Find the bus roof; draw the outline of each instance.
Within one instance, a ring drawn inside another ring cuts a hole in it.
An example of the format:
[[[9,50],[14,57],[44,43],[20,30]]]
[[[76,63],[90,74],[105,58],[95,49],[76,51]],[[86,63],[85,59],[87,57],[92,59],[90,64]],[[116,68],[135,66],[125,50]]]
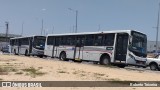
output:
[[[37,36],[42,36],[44,35],[32,35],[30,36],[19,37],[9,38],[12,39],[16,39],[25,38]],[[44,36],[44,37],[45,37],[46,36]]]
[[[128,33],[132,31],[137,31],[135,32],[143,33],[135,30],[111,30],[109,31],[105,31],[93,32],[89,32],[75,33],[71,33],[57,34],[49,34],[46,36],[59,36],[72,35],[81,35],[94,34],[107,33],[119,33],[128,32]]]

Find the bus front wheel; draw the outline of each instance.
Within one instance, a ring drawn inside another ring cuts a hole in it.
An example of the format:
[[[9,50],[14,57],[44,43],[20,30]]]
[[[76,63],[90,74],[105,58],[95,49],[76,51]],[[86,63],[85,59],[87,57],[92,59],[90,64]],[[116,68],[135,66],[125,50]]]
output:
[[[109,65],[110,63],[110,58],[107,56],[103,56],[100,61],[100,64],[103,65]]]
[[[60,57],[59,56],[60,60],[67,61],[69,60],[67,59],[66,58],[66,53],[65,52],[61,52]]]

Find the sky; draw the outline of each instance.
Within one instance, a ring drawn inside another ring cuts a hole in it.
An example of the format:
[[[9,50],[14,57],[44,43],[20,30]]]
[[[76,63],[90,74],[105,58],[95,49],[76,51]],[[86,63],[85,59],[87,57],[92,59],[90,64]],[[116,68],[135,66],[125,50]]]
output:
[[[5,33],[5,21],[9,22],[9,33],[12,34],[22,34],[24,35],[22,36],[35,35],[41,35],[42,25],[42,19],[43,21],[43,30],[44,28],[43,34],[60,33],[70,33],[74,32],[75,29],[76,15],[75,11],[77,10],[78,12],[77,27],[78,26],[77,32],[89,32],[102,31],[119,30],[123,30],[128,29],[137,30],[144,33],[148,35],[148,40],[156,40],[156,31],[158,16],[158,7],[159,9],[158,3],[159,5],[160,0],[0,0],[0,33]],[[67,9],[70,8],[74,10],[74,11]],[[160,41],[160,37],[159,35],[159,39]],[[23,29],[22,28],[23,25]]]

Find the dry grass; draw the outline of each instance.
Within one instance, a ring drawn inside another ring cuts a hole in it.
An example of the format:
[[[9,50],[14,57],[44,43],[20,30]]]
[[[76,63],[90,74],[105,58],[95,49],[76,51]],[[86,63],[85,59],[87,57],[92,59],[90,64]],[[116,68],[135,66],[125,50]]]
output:
[[[47,73],[39,71],[39,69],[35,69],[34,67],[29,67],[31,68],[22,69],[22,71],[27,72],[26,75],[29,75],[34,78],[37,76],[41,76]]]
[[[10,72],[16,72],[18,70],[16,68],[9,66],[0,66],[0,75],[6,75]]]
[[[58,68],[57,73],[65,73],[69,74],[70,73],[66,71],[66,69],[61,70],[63,69],[59,69]]]
[[[21,72],[17,72],[14,74],[21,75],[24,73],[20,71]]]

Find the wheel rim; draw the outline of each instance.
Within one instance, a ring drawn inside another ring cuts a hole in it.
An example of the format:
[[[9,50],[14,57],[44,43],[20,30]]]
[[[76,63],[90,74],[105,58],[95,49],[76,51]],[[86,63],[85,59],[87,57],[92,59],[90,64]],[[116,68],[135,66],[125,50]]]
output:
[[[14,53],[16,56],[16,51],[14,49]]]
[[[106,58],[103,59],[103,64],[105,65],[109,64],[109,60]]]
[[[61,58],[61,60],[65,60],[65,55],[66,54],[62,53]]]
[[[156,64],[155,66],[154,64],[150,66],[151,71],[152,70],[156,70],[157,69]]]

